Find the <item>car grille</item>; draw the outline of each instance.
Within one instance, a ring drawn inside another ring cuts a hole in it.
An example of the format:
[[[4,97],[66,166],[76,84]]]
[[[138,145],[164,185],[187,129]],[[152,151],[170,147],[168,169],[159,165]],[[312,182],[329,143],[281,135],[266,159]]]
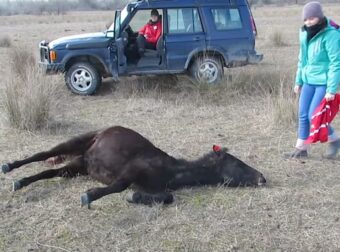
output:
[[[48,46],[42,45],[42,44],[41,42],[39,46],[40,48],[40,61],[43,62],[49,62],[49,51]]]

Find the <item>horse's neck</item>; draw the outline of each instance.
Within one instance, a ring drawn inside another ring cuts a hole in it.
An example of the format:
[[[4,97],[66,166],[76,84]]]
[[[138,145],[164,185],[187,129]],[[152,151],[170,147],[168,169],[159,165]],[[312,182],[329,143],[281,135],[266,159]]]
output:
[[[168,185],[170,189],[175,189],[186,186],[194,186],[213,183],[216,179],[216,175],[212,166],[205,162],[202,162],[202,159],[194,161],[188,161],[181,159],[183,160],[177,160],[177,163],[173,170],[174,170],[174,175]]]

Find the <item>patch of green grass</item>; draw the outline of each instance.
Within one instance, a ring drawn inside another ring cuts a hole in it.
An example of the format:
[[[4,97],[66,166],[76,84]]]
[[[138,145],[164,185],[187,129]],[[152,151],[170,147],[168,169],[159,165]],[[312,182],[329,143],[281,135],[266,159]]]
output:
[[[0,236],[0,251],[5,251],[5,248],[6,240],[5,236]]]
[[[58,241],[58,243],[66,244],[73,239],[73,235],[71,231],[68,228],[64,227],[63,229],[59,230],[59,231],[56,236],[56,238]]]

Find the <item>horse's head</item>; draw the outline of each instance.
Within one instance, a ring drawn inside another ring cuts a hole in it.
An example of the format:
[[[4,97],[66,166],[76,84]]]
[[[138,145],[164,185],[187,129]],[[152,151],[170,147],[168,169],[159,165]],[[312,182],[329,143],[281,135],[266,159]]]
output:
[[[222,148],[218,146],[214,145],[213,150],[215,154],[214,158],[215,166],[217,170],[226,182],[231,186],[261,186],[265,184],[266,180],[262,173],[251,167],[246,164],[242,161],[232,155],[228,153],[226,148]]]

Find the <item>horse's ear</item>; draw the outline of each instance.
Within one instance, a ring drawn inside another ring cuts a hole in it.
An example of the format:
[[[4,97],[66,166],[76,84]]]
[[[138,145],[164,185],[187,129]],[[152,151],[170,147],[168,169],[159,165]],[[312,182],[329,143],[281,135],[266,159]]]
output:
[[[225,153],[229,150],[226,148],[222,148],[221,146],[217,145],[213,145],[213,148],[212,148],[216,155],[220,156],[222,153]]]
[[[213,148],[212,148],[216,155],[220,156],[221,152],[221,146],[217,145],[213,145]]]

